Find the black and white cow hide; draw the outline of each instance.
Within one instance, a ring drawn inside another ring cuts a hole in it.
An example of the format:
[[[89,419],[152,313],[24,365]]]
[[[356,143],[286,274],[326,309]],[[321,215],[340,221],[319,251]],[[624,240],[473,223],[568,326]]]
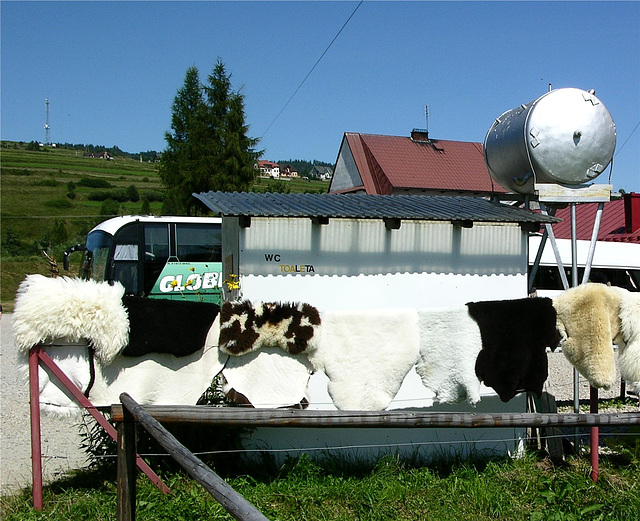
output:
[[[507,402],[521,391],[531,391],[540,395],[548,375],[547,346],[555,350],[559,341],[559,336],[556,330],[556,312],[549,298],[526,298],[513,300],[471,302],[467,304],[471,316],[479,325],[482,342],[482,348],[476,360],[475,368],[478,378],[496,391],[502,401]]]
[[[221,314],[220,350],[231,355],[241,355],[263,347],[278,347],[293,355],[301,354],[309,348],[317,327],[321,323],[319,311],[314,307],[305,303],[269,303],[257,302],[253,303],[245,300],[238,302],[225,302],[222,307]]]

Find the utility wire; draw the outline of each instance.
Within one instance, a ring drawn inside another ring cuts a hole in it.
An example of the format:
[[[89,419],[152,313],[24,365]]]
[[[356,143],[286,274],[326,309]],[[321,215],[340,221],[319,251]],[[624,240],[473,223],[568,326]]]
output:
[[[317,66],[344,29],[359,8],[364,0],[361,0],[337,33],[328,45],[310,70],[278,113],[269,125],[260,138],[261,140],[267,133],[298,92]]]
[[[615,154],[614,157],[617,156],[627,143],[629,140],[633,135],[640,125],[640,120],[628,137],[624,142],[618,149]]]

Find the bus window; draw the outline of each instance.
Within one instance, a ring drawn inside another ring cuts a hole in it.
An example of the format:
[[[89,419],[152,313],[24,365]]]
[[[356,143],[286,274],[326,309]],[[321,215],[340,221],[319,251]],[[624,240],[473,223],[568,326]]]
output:
[[[145,260],[150,261],[161,261],[166,262],[169,256],[169,236],[168,231],[170,227],[166,224],[150,224],[145,224],[144,233],[145,243],[144,241]]]
[[[144,281],[143,294],[148,295],[151,291],[167,261],[170,255],[169,248],[169,225],[166,223],[146,223],[144,227]]]
[[[138,227],[137,223],[132,223],[121,228],[115,235],[115,243],[113,255],[113,265],[110,280],[118,281],[124,286],[126,294],[139,294],[139,283],[138,276],[139,262]]]
[[[221,226],[218,224],[206,225],[197,224],[177,223],[176,229],[177,257],[182,262],[222,262],[221,231]]]

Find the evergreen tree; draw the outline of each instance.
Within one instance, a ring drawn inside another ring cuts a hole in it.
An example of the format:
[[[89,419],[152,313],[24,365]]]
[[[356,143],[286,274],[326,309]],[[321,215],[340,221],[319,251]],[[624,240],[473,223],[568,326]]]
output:
[[[212,190],[235,191],[245,191],[249,189],[255,177],[254,163],[262,152],[253,151],[259,140],[247,136],[248,128],[245,123],[244,96],[232,90],[231,82],[223,63],[218,59],[206,86],[200,83],[198,70],[195,66],[188,68],[183,88],[179,89],[172,106],[172,131],[164,133],[167,147],[162,156],[160,167],[160,177],[167,191],[167,197],[162,209],[163,213],[184,213],[188,215],[197,213],[199,208],[191,194]]]
[[[168,145],[162,156],[159,173],[162,182],[167,191],[168,197],[175,205],[172,213],[183,213],[187,211],[189,200],[191,196],[191,180],[195,178],[201,161],[197,148],[205,135],[201,128],[205,107],[197,68],[194,66],[187,69],[183,88],[179,89],[172,105],[172,117],[171,126],[172,132],[165,132],[165,139]]]

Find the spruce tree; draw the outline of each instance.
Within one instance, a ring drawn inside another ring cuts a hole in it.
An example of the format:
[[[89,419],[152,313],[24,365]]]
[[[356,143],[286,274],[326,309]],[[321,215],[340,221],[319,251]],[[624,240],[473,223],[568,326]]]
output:
[[[197,201],[191,194],[212,190],[235,191],[245,191],[249,189],[255,177],[254,163],[262,153],[254,150],[259,140],[247,136],[248,128],[245,123],[244,96],[232,90],[231,81],[222,62],[218,60],[205,86],[200,83],[198,70],[195,66],[188,68],[183,88],[179,89],[172,106],[172,131],[164,133],[167,146],[161,159],[160,176],[167,193],[162,213],[183,213],[189,215],[198,213]]]

